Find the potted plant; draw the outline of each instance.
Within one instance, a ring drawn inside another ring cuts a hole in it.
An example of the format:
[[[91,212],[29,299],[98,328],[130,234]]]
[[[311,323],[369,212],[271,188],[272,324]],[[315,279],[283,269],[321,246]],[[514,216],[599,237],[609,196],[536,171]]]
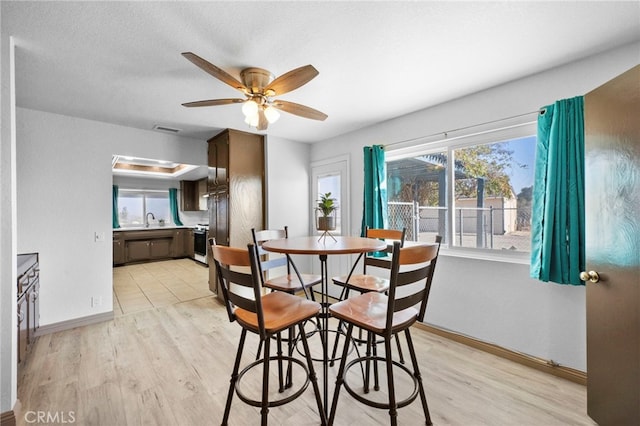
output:
[[[331,193],[330,192],[322,194],[317,202],[316,211],[321,213],[322,215],[317,217],[317,229],[323,231],[334,230],[336,226],[335,221],[335,212],[338,207],[336,203],[336,199],[331,197]]]

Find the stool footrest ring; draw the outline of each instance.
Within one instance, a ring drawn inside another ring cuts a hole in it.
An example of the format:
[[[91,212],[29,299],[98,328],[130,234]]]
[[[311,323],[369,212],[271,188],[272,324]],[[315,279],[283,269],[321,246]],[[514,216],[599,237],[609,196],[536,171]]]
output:
[[[298,390],[286,397],[271,401],[269,401],[268,407],[271,408],[280,406],[292,401],[302,395],[307,388],[310,382],[309,371],[307,366],[299,359],[287,356],[271,356],[268,361],[279,361],[288,362],[290,361],[302,367],[305,373],[305,381]],[[262,401],[249,398],[240,389],[241,378],[248,372],[255,367],[264,365],[264,359],[259,359],[246,366],[238,375],[235,385],[235,392],[242,401],[251,406],[260,407],[262,406]]]
[[[397,408],[401,408],[410,404],[415,400],[419,393],[419,386],[417,378],[414,375],[406,366],[396,361],[391,360],[392,364],[407,373],[412,379],[414,384],[414,388],[411,394],[403,400],[396,402]],[[390,409],[389,403],[385,403],[374,401],[364,397],[350,386],[347,380],[345,378],[343,385],[346,391],[355,399],[364,404],[375,408],[384,409]],[[347,378],[347,373],[351,367],[364,363],[368,361],[371,362],[378,361],[386,363],[387,361],[385,357],[374,356],[366,357],[367,356],[357,358],[347,363],[344,370],[343,377]]]

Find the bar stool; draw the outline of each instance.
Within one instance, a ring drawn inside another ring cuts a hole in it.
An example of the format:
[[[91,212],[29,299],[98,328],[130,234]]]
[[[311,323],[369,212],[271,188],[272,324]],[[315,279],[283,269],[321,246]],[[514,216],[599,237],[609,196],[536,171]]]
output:
[[[409,328],[417,321],[423,321],[442,237],[437,236],[435,245],[419,245],[401,248],[399,242],[394,243],[391,265],[390,285],[387,295],[377,292],[368,292],[334,304],[329,308],[331,315],[348,324],[346,340],[337,376],[329,420],[329,424],[334,424],[340,389],[343,385],[348,393],[358,401],[369,406],[388,410],[392,426],[397,425],[397,410],[413,402],[420,394],[426,424],[432,424],[416,355]],[[388,389],[388,404],[366,398],[354,390],[345,379],[350,368],[371,361],[383,361],[386,365]],[[367,355],[357,358],[347,363],[348,348],[354,325],[384,339],[385,357]],[[391,339],[394,335],[404,331],[412,363],[413,371],[391,358]],[[412,377],[414,388],[408,397],[401,401],[396,400],[394,381],[394,367]]]
[[[247,404],[261,408],[261,425],[267,425],[269,408],[279,406],[292,401],[302,395],[311,381],[322,425],[328,424],[322,404],[319,387],[303,325],[307,320],[316,316],[320,310],[319,303],[284,292],[273,292],[263,295],[259,277],[258,255],[254,245],[250,244],[244,249],[216,245],[214,239],[209,239],[210,245],[230,322],[236,322],[241,326],[242,330],[229,387],[222,425],[227,425],[234,393]],[[269,361],[278,361],[280,377],[282,377],[282,361],[292,362],[300,366],[305,372],[305,380],[299,389],[287,396],[276,400],[269,400]],[[296,358],[282,355],[280,332],[296,326],[298,326],[300,338],[303,345],[306,364]],[[239,385],[245,374],[252,369],[262,364],[262,395],[260,400],[252,399],[242,392]],[[264,348],[263,357],[247,365],[240,372],[240,366],[247,332],[257,334]],[[274,357],[270,353],[270,342],[275,335],[278,345],[278,353]]]
[[[386,292],[389,287],[389,279],[379,277],[371,274],[367,274],[367,266],[390,269],[391,263],[389,256],[392,252],[392,243],[396,241],[400,242],[400,247],[404,246],[406,231],[406,227],[400,230],[390,229],[377,229],[367,227],[365,233],[367,238],[376,238],[391,242],[391,243],[384,252],[388,255],[384,257],[377,257],[374,253],[361,254],[353,265],[348,275],[340,276],[332,278],[334,284],[344,287],[340,299],[343,300],[348,298],[350,289],[362,293],[371,291],[382,292]],[[358,263],[364,257],[362,274],[355,273]]]
[[[367,273],[367,267],[375,267],[389,270],[391,267],[391,259],[389,255],[392,253],[393,245],[394,240],[400,242],[400,247],[404,247],[406,232],[406,228],[398,229],[387,229],[371,228],[367,227],[365,231],[366,237],[382,239],[391,243],[384,252],[388,255],[380,258],[373,253],[361,254],[354,263],[348,275],[338,276],[332,278],[333,283],[343,288],[339,299],[344,300],[348,298],[351,290],[361,293],[373,291],[383,293],[388,290],[390,283],[390,279]],[[375,342],[371,340],[371,336],[367,336],[367,352],[376,350]],[[377,364],[374,362],[374,376],[375,380],[374,389],[379,390],[377,368]],[[397,346],[400,362],[404,364],[404,359],[401,346],[397,340]],[[335,359],[339,337],[335,340],[331,359]],[[357,266],[362,258],[364,258],[362,273],[356,273]],[[355,340],[362,343],[363,341],[360,329],[358,339]],[[365,391],[368,392],[368,372],[365,384]]]
[[[262,230],[258,231],[254,228],[251,229],[253,242],[259,256],[260,278],[262,287],[277,291],[281,291],[292,294],[303,292],[306,298],[315,300],[314,293],[312,287],[321,283],[322,278],[320,275],[312,274],[300,273],[294,262],[289,255],[280,255],[273,253],[267,253],[262,247],[262,243],[269,240],[288,238],[288,225],[281,229]],[[292,330],[288,337],[282,339],[288,344],[289,354],[291,357],[294,341],[299,341]],[[282,376],[280,383],[280,391],[290,387],[292,382],[292,371],[289,367],[287,371],[286,383],[282,383]],[[286,267],[286,274],[273,277],[268,276],[270,271],[276,270]],[[260,342],[257,353],[257,360],[260,355],[262,348],[262,342]]]
[[[269,240],[288,238],[288,227],[286,226],[282,229],[257,231],[252,227],[252,236],[254,245],[256,246],[260,257],[261,282],[263,286],[270,289],[294,294],[303,291],[306,297],[315,300],[311,287],[315,285],[321,284],[321,276],[316,274],[301,274],[289,255],[282,256],[272,253],[267,253],[262,247],[262,243]],[[271,269],[286,267],[286,274],[274,277],[265,277]]]

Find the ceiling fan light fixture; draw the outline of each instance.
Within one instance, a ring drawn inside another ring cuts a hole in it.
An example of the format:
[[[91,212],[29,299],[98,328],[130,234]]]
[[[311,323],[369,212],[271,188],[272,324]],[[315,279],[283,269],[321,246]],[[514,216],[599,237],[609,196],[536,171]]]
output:
[[[201,69],[229,86],[240,91],[245,95],[245,99],[238,98],[224,99],[215,99],[184,103],[182,105],[186,107],[202,107],[242,103],[242,111],[245,116],[245,123],[261,131],[267,130],[268,124],[276,122],[280,116],[279,110],[305,118],[322,121],[328,118],[326,114],[301,104],[279,100],[272,104],[272,97],[282,95],[292,91],[306,84],[318,75],[318,71],[311,65],[307,65],[296,68],[276,78],[272,73],[261,68],[252,67],[243,69],[240,73],[241,81],[206,60],[191,52],[182,52],[184,57]]]
[[[280,113],[273,106],[269,105],[264,109],[264,113],[267,120],[270,124],[272,124],[276,122],[280,117]]]
[[[243,104],[242,109],[242,111],[244,115],[248,118],[253,116],[257,116],[258,108],[258,104],[253,100],[248,100]]]
[[[259,123],[259,115],[257,111],[257,109],[255,113],[255,114],[246,116],[244,122],[250,126],[253,127],[257,127]]]

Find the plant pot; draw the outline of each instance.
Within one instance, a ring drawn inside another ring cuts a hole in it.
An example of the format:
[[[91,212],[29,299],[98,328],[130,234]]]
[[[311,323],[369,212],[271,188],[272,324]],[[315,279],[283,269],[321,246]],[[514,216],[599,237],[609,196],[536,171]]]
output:
[[[331,216],[320,216],[319,218],[318,216],[317,230],[322,231],[336,230],[335,229],[335,217]]]

